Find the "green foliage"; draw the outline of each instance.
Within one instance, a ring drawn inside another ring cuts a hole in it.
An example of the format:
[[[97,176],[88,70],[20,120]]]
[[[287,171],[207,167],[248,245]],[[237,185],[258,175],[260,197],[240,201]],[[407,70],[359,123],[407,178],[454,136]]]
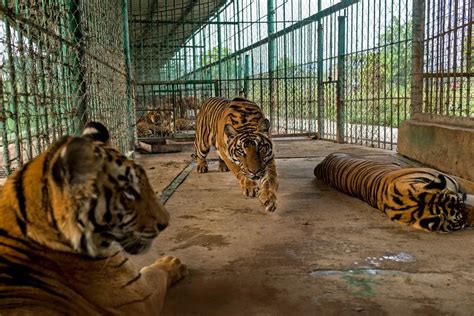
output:
[[[200,77],[203,79],[218,79],[222,80],[231,79],[236,79],[241,77],[243,72],[242,68],[242,64],[239,58],[235,57],[224,61],[220,63],[221,74],[221,78],[219,78],[219,47],[215,47],[200,56],[201,67],[216,63],[215,65],[200,72]],[[221,50],[221,59],[222,59],[232,54],[231,49],[224,47]]]

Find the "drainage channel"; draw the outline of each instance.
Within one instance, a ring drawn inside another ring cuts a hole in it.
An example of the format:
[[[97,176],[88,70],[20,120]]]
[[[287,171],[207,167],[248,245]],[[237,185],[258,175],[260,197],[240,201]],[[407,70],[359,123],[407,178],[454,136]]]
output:
[[[194,168],[196,164],[194,162],[190,162],[171,182],[165,189],[162,194],[160,198],[161,203],[164,205],[172,195],[178,187],[179,187]]]

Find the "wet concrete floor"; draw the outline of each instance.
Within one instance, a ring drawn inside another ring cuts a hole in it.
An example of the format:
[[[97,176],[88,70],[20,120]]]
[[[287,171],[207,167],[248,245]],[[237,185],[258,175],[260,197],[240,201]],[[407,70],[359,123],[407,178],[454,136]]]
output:
[[[141,265],[149,264],[162,255],[175,255],[187,263],[190,271],[189,276],[169,290],[162,315],[430,315],[474,315],[474,229],[449,234],[427,233],[393,223],[385,215],[361,201],[343,194],[315,179],[312,169],[328,154],[337,150],[357,153],[377,160],[410,163],[394,152],[352,145],[307,140],[275,140],[275,146],[280,186],[278,194],[278,210],[273,214],[265,213],[257,200],[242,195],[237,181],[232,174],[217,172],[217,161],[212,160],[208,174],[198,174],[194,169],[174,191],[165,205],[171,214],[171,226],[159,236],[150,253],[134,258]],[[188,145],[178,154],[142,155],[136,159],[146,167],[156,192],[160,194],[191,160],[192,146]]]

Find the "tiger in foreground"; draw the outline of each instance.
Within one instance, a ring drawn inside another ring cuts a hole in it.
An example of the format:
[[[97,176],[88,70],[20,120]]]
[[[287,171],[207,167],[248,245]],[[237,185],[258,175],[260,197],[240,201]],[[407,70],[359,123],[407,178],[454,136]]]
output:
[[[139,254],[149,249],[153,241],[168,224],[169,214],[156,198],[143,168],[120,154],[117,150],[105,145],[108,141],[108,132],[97,128],[99,123],[88,123],[81,137],[65,137],[57,141],[45,152],[25,165],[8,179],[3,188],[0,197],[0,314],[95,315],[114,314],[147,315],[159,313],[168,287],[186,275],[188,268],[175,257],[162,257],[139,271],[124,253]]]
[[[383,212],[393,221],[427,231],[438,231],[449,232],[463,229],[466,226],[471,224],[472,218],[465,207],[466,194],[462,193],[458,184],[453,178],[434,169],[413,167],[403,168],[394,164],[385,164],[365,159],[345,153],[332,153],[314,168],[314,175],[326,183],[347,194],[358,198]]]
[[[209,99],[203,103],[197,116],[195,146],[196,151],[194,157],[197,161],[197,171],[205,174],[208,170],[206,159],[212,145],[216,148],[219,156],[219,170],[223,172],[231,170],[240,182],[241,189],[243,194],[250,197],[258,196],[260,201],[267,211],[272,212],[276,210],[276,193],[278,188],[277,175],[270,132],[270,122],[265,117],[258,105],[246,99],[240,98],[228,99],[216,97]]]

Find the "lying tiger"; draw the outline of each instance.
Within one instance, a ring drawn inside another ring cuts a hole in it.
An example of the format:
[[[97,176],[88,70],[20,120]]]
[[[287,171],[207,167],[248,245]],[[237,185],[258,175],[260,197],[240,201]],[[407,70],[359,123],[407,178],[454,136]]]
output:
[[[392,164],[385,164],[361,158],[344,153],[332,153],[314,168],[314,175],[326,183],[347,194],[358,198],[385,213],[391,220],[418,228],[427,231],[440,231],[449,232],[462,229],[470,222],[469,215],[465,209],[465,203],[466,195],[460,192],[459,185],[452,177],[429,168],[405,168]]]
[[[277,176],[270,133],[270,123],[256,103],[242,98],[235,98],[231,100],[216,97],[209,99],[203,103],[197,116],[195,146],[196,151],[194,157],[197,161],[197,172],[202,173],[209,171],[206,159],[212,145],[216,148],[219,156],[219,170],[223,172],[231,170],[240,182],[242,193],[247,196],[252,197],[258,196],[266,211],[273,212],[276,208],[276,194],[278,187]]]
[[[164,257],[138,271],[121,250],[131,254],[143,253],[150,248],[153,241],[168,224],[169,214],[156,198],[143,168],[120,154],[117,150],[105,145],[108,141],[108,131],[101,123],[92,123],[87,125],[82,137],[65,137],[57,141],[45,152],[25,165],[8,179],[2,190],[0,198],[0,314],[94,315],[117,314],[151,315],[159,313],[168,287],[185,276],[187,272],[187,267],[174,257]]]
[[[173,112],[169,111],[157,110],[148,110],[146,114],[139,118],[136,123],[138,137],[150,137],[154,135],[167,136],[171,135],[174,127]]]

